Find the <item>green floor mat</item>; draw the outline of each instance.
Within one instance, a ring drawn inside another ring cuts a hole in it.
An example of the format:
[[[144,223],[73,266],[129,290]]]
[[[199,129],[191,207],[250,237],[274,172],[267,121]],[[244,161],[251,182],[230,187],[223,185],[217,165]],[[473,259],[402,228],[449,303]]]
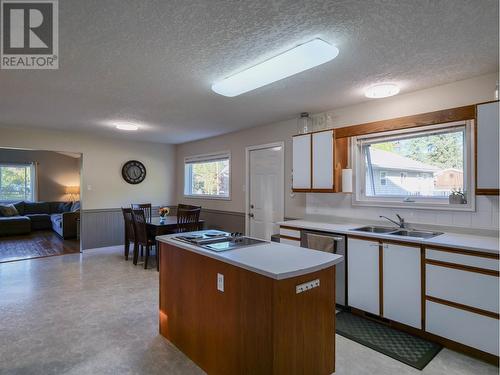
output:
[[[427,365],[442,348],[440,345],[392,328],[385,325],[350,313],[343,311],[336,314],[336,333],[388,356],[415,368],[421,370]]]

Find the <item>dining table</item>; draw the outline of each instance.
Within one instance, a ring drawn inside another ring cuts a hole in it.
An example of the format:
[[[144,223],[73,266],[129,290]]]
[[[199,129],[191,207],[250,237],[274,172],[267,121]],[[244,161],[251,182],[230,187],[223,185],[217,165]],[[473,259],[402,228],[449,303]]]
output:
[[[146,221],[146,225],[149,233],[154,237],[162,235],[175,233],[177,226],[177,216],[171,215],[172,216],[167,216],[163,218],[157,217],[152,217]],[[198,222],[198,229],[202,231],[204,224],[204,220],[199,219]]]

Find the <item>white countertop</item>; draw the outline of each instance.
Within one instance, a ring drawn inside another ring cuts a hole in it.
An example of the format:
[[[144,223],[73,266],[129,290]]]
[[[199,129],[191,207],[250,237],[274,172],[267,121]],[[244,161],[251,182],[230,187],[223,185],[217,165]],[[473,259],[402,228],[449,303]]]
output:
[[[363,232],[351,230],[368,225],[354,222],[347,222],[338,223],[302,220],[292,220],[280,222],[277,224],[297,228],[315,230],[368,237],[397,240],[405,242],[450,247],[454,248],[472,250],[495,253],[499,254],[499,237],[454,233],[448,232],[435,237],[426,239],[410,237],[405,237],[386,234]],[[383,223],[379,226],[389,226]]]
[[[269,277],[278,280],[299,276],[318,271],[329,267],[343,261],[343,257],[339,255],[318,251],[306,249],[294,246],[272,242],[268,242],[223,252],[216,252],[183,242],[174,239],[175,235],[156,236],[156,240],[190,251]]]

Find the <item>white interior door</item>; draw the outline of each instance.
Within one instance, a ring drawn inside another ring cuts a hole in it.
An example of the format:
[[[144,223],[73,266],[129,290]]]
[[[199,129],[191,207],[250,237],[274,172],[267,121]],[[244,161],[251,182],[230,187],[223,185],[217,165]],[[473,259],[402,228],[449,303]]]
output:
[[[248,162],[248,171],[247,169],[248,181],[247,234],[253,237],[270,240],[272,234],[279,233],[279,227],[276,223],[283,220],[284,212],[284,149],[283,145],[270,145],[269,147],[259,148],[247,148]]]

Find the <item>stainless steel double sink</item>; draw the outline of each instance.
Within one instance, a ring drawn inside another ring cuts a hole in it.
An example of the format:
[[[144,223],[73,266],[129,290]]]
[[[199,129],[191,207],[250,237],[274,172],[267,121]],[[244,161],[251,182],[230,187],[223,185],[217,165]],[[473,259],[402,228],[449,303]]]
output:
[[[362,232],[372,233],[385,234],[406,237],[410,237],[423,238],[425,239],[435,237],[443,234],[443,232],[423,231],[414,230],[398,228],[394,228],[378,226],[366,226],[357,228],[351,230]]]

